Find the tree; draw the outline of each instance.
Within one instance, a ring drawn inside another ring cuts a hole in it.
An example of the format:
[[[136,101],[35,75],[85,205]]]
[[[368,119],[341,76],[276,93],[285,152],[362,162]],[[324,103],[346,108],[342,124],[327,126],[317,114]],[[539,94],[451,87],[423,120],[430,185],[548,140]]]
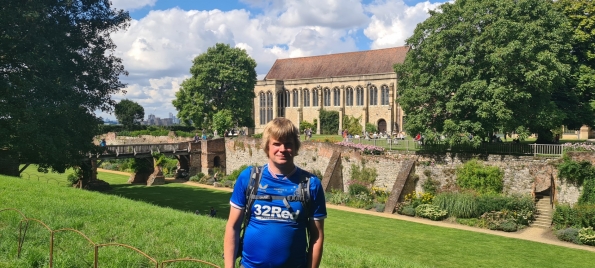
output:
[[[595,111],[593,108],[593,99],[595,95],[595,2],[588,0],[561,0],[553,3],[568,18],[572,31],[571,46],[572,44],[572,54],[574,58],[571,83],[569,83],[565,90],[558,92],[555,101],[561,104],[557,105],[567,109],[568,120],[563,123],[571,129],[577,129],[584,124],[593,126],[595,122]]]
[[[452,142],[464,141],[467,133],[471,133],[483,139],[498,130],[508,132],[525,129],[538,134],[541,140],[551,141],[551,130],[561,125],[572,116],[556,99],[556,94],[567,92],[567,86],[571,79],[571,32],[565,17],[556,10],[551,1],[533,0],[514,0],[494,1],[463,0],[442,5],[439,11],[431,11],[428,19],[418,25],[413,34],[406,42],[410,49],[404,63],[394,66],[398,76],[398,85],[401,92],[399,101],[408,116],[404,127],[410,133],[442,133]],[[581,101],[571,100],[576,103]]]
[[[222,110],[228,110],[232,113],[232,117],[239,126],[255,127],[252,117],[253,102],[255,97],[254,88],[256,81],[256,62],[241,48],[232,48],[228,45],[218,43],[214,47],[208,48],[207,52],[195,57],[190,71],[192,77],[184,81],[176,95],[176,99],[172,101],[174,106],[178,111],[178,117],[187,123],[191,121],[196,127],[207,128],[212,122],[213,115]]]
[[[120,59],[114,56],[115,45],[110,38],[110,33],[126,28],[130,19],[127,12],[111,9],[109,0],[73,0],[69,1],[44,0],[40,1],[3,1],[0,7],[0,138],[0,174],[19,175],[18,165],[22,163],[37,163],[42,171],[54,170],[62,173],[66,168],[80,165],[84,154],[97,148],[91,143],[98,131],[99,124],[103,122],[95,114],[95,110],[110,111],[115,104],[110,95],[116,93],[125,85],[118,78],[126,73]]]
[[[225,135],[225,131],[231,129],[233,126],[233,118],[232,114],[230,110],[225,109],[219,111],[213,115],[213,123],[212,125],[214,130],[218,130],[216,131],[221,135]]]
[[[131,129],[134,125],[138,124],[143,120],[144,116],[144,108],[136,102],[126,99],[122,99],[119,103],[115,105],[115,109],[114,112],[116,117],[120,124],[124,125],[127,129]]]

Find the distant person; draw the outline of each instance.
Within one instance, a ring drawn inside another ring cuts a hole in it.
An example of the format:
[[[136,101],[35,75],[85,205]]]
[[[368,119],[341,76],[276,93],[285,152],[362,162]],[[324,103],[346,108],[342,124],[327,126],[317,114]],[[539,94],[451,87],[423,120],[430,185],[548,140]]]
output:
[[[195,210],[195,214],[198,215],[200,215],[200,210],[196,209],[198,210]]]
[[[202,133],[202,138],[203,140],[207,140],[207,136],[205,132]]]
[[[210,218],[211,217],[215,217],[216,216],[216,212],[217,212],[212,206],[209,213]]]
[[[200,138],[198,134],[199,133],[195,133],[194,140],[192,140],[196,143],[200,141]]]
[[[98,144],[102,147],[105,147],[106,145],[106,140],[105,139],[101,139],[100,143]]]

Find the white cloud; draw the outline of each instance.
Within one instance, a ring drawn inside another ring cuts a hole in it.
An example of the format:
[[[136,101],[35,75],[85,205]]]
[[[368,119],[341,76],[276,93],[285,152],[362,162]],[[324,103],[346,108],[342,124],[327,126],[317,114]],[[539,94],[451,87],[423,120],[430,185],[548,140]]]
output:
[[[130,11],[141,8],[147,6],[154,6],[157,0],[111,0],[112,4],[112,7],[119,9],[122,9]]]
[[[356,43],[362,30],[367,37],[372,40],[370,48],[379,48],[403,45],[405,39],[411,35],[416,25],[427,17],[427,10],[439,6],[425,1],[409,8],[402,0],[379,0],[364,7],[359,0],[314,0],[292,1],[258,0],[241,0],[244,2],[263,8],[262,13],[252,14],[248,10],[212,11],[183,10],[178,8],[163,10],[153,10],[140,20],[132,20],[129,29],[111,35],[117,46],[116,55],[122,58],[125,68],[131,75],[122,79],[128,86],[126,95],[116,95],[113,99],[129,98],[143,105],[147,114],[154,112],[157,116],[164,117],[170,112],[177,113],[171,104],[179,85],[189,73],[193,58],[202,53],[217,43],[224,43],[244,49],[257,63],[256,72],[261,80],[277,58],[310,56],[359,50]],[[134,8],[155,4],[153,0],[135,1],[113,1],[121,7]]]
[[[364,31],[364,34],[373,41],[371,48],[374,49],[401,46],[405,44],[405,40],[412,35],[418,23],[422,22],[429,17],[428,10],[434,10],[443,3],[435,3],[433,4],[428,1],[419,3],[414,6],[408,6],[401,0],[392,1],[390,0],[379,0],[366,7],[366,10],[372,14],[371,21]]]

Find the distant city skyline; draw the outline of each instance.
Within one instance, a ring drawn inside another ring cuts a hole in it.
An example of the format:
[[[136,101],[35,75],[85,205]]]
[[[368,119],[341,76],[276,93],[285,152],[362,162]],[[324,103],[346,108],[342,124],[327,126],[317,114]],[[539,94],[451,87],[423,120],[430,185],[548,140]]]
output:
[[[256,0],[204,1],[178,0],[112,0],[114,7],[129,11],[132,18],[129,29],[111,34],[116,46],[115,55],[121,58],[129,76],[121,78],[126,85],[126,94],[120,93],[113,96],[114,100],[130,99],[144,107],[146,114],[152,114],[165,119],[169,113],[178,114],[171,103],[182,82],[189,77],[192,59],[217,43],[223,43],[244,49],[257,63],[256,71],[259,79],[264,77],[276,59],[330,54],[400,46],[405,45],[405,39],[411,36],[417,24],[429,17],[428,10],[436,9],[444,1],[396,0],[292,0],[286,1]],[[112,114],[97,112],[98,116],[111,119],[116,117]]]

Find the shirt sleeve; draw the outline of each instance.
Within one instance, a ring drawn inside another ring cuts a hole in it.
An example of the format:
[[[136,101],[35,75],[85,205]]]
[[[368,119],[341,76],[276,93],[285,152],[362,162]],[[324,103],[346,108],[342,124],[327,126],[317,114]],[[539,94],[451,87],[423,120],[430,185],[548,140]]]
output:
[[[236,208],[241,209],[245,208],[246,202],[246,195],[245,195],[247,188],[251,171],[253,167],[248,167],[241,172],[236,181],[231,197],[230,201],[230,205]]]
[[[313,212],[312,215],[314,220],[322,220],[327,217],[326,204],[324,192],[319,178],[313,176],[310,180],[310,195],[312,199],[311,207]]]

